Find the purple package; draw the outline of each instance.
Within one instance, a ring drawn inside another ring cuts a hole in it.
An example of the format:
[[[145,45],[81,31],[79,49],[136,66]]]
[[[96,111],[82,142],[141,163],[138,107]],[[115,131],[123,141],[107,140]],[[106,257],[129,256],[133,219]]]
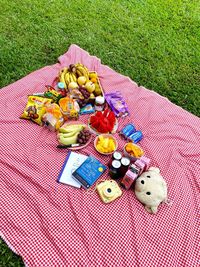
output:
[[[143,156],[139,159],[145,164],[144,172],[145,171],[149,168],[150,164],[150,159],[145,156]]]
[[[116,117],[124,117],[128,115],[129,115],[129,113],[127,105],[120,92],[119,91],[115,91],[117,92],[109,93],[105,94],[105,98],[111,109],[114,113]]]

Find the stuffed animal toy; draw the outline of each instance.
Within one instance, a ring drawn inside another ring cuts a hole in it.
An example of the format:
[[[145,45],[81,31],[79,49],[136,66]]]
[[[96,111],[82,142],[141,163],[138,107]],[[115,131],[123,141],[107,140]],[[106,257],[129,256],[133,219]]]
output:
[[[145,209],[150,213],[156,214],[159,205],[163,202],[167,202],[167,185],[160,173],[160,172],[159,168],[155,167],[150,167],[147,171],[142,173],[137,179],[135,185],[135,193],[136,197],[139,201],[145,205]]]

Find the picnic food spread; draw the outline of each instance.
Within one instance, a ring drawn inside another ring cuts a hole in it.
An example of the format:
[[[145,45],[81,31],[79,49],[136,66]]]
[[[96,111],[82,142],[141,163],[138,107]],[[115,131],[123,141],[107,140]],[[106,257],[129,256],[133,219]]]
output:
[[[128,107],[121,92],[117,91],[110,93],[105,93],[101,85],[97,72],[88,70],[86,66],[80,63],[76,63],[65,67],[60,70],[57,76],[55,85],[46,85],[44,92],[35,94],[28,96],[28,102],[20,118],[29,120],[56,132],[55,136],[58,142],[57,148],[79,150],[89,145],[93,137],[95,138],[93,145],[97,152],[108,157],[108,162],[107,166],[101,163],[97,158],[90,156],[86,157],[82,164],[71,174],[76,188],[78,182],[80,187],[87,189],[96,183],[106,169],[108,169],[108,180],[97,182],[96,188],[101,200],[105,203],[109,203],[124,195],[120,187],[127,190],[131,188],[133,189],[134,183],[150,166],[150,159],[144,155],[144,151],[137,143],[142,140],[143,134],[141,130],[136,130],[135,126],[132,122],[125,125],[122,129],[118,130],[121,120],[129,115]],[[118,149],[117,138],[123,138],[126,142],[123,150]],[[88,115],[88,124],[81,122],[81,116]],[[145,208],[152,214],[152,209]]]

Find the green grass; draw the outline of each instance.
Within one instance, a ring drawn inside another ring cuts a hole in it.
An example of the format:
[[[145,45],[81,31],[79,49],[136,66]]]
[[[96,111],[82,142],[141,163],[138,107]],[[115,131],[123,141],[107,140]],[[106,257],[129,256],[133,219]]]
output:
[[[171,101],[198,116],[200,115],[199,65],[200,61],[200,6],[198,0],[175,0],[117,0],[113,1],[105,0],[70,1],[22,0],[20,2],[1,0],[0,25],[0,88],[21,78],[31,72],[46,65],[54,64],[59,56],[67,50],[70,44],[75,43],[92,54],[101,58],[102,62],[119,72],[130,77],[139,84],[155,91],[164,96],[168,97]],[[4,243],[0,243],[0,266],[23,266],[17,258],[7,248]]]

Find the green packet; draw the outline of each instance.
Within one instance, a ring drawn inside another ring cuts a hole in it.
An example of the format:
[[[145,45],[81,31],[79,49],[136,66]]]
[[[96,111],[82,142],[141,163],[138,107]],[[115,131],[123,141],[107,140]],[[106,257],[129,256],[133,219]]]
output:
[[[58,102],[63,96],[58,92],[51,86],[47,86],[49,85],[45,86],[47,89],[48,90],[44,92],[44,97],[49,98],[53,100],[53,102],[58,103]]]

